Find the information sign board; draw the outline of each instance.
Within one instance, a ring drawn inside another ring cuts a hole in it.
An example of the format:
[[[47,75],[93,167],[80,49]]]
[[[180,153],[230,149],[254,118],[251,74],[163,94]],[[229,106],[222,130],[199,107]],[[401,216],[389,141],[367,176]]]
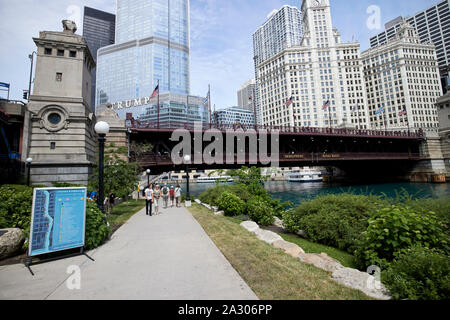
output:
[[[87,188],[34,188],[32,211],[32,218],[30,230],[29,253],[29,257],[65,250],[84,247],[85,243],[86,207]]]

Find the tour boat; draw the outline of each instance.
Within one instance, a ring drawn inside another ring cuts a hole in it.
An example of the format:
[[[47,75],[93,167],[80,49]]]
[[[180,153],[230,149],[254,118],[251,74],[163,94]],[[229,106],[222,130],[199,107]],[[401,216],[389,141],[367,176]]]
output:
[[[320,171],[316,171],[308,168],[309,169],[305,169],[298,171],[294,171],[288,174],[286,174],[287,181],[292,182],[321,182],[323,181],[322,174]]]
[[[234,182],[234,180],[229,176],[212,176],[210,177],[201,177],[197,179],[197,183],[216,183],[218,180],[220,183],[229,182]]]

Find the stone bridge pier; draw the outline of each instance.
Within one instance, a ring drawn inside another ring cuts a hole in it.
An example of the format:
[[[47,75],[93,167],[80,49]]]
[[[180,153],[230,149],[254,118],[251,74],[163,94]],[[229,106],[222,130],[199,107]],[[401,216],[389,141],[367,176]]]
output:
[[[426,138],[420,147],[420,149],[423,160],[418,161],[410,173],[410,182],[422,182],[445,183],[448,178],[449,168],[449,155],[450,145],[448,137],[441,133],[435,132],[426,132]],[[450,132],[446,135],[450,134]]]

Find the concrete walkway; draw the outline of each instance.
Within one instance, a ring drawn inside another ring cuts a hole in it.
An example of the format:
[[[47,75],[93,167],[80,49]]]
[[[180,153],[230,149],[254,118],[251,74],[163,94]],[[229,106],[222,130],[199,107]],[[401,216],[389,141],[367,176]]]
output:
[[[185,208],[162,209],[162,215],[150,217],[145,215],[145,209],[136,215],[114,234],[111,240],[101,247],[88,253],[96,261],[94,262],[83,256],[32,266],[35,277],[22,265],[0,266],[0,299],[90,299],[187,300],[258,300],[256,296],[206,234],[199,224]],[[70,275],[66,269],[72,265],[79,266],[81,273],[81,290],[69,290],[67,285]]]

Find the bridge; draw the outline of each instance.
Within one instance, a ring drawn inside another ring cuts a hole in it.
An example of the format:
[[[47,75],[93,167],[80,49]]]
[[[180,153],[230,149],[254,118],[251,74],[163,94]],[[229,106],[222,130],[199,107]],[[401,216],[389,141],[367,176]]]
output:
[[[222,124],[216,125],[204,124],[199,126],[191,123],[165,123],[143,122],[135,120],[129,115],[126,122],[127,129],[130,134],[130,140],[139,143],[151,143],[154,147],[152,152],[148,152],[140,155],[131,154],[131,160],[139,163],[145,169],[150,168],[155,173],[184,170],[185,165],[181,163],[175,163],[171,157],[172,151],[181,141],[172,139],[174,132],[181,130],[189,134],[191,150],[184,150],[185,154],[191,154],[196,161],[190,164],[189,168],[198,170],[213,169],[229,169],[238,168],[243,165],[265,167],[271,166],[250,152],[252,143],[258,142],[258,155],[261,151],[260,139],[263,135],[267,135],[269,157],[279,160],[278,167],[330,166],[339,168],[351,175],[360,176],[361,174],[375,176],[383,175],[392,176],[405,176],[421,161],[425,159],[423,152],[423,144],[426,138],[422,130],[413,132],[395,131],[363,130],[331,128],[290,127],[226,125]],[[215,140],[222,140],[224,145],[227,139],[235,139],[233,150],[225,151],[221,154],[210,153],[220,163],[209,163],[200,155],[195,155],[194,145],[199,146],[204,150],[212,143],[211,132],[215,136]],[[270,143],[272,136],[276,136],[278,150],[272,152]],[[244,144],[238,143],[239,137],[229,133],[240,133],[244,140]],[[204,140],[205,135],[210,137]]]

